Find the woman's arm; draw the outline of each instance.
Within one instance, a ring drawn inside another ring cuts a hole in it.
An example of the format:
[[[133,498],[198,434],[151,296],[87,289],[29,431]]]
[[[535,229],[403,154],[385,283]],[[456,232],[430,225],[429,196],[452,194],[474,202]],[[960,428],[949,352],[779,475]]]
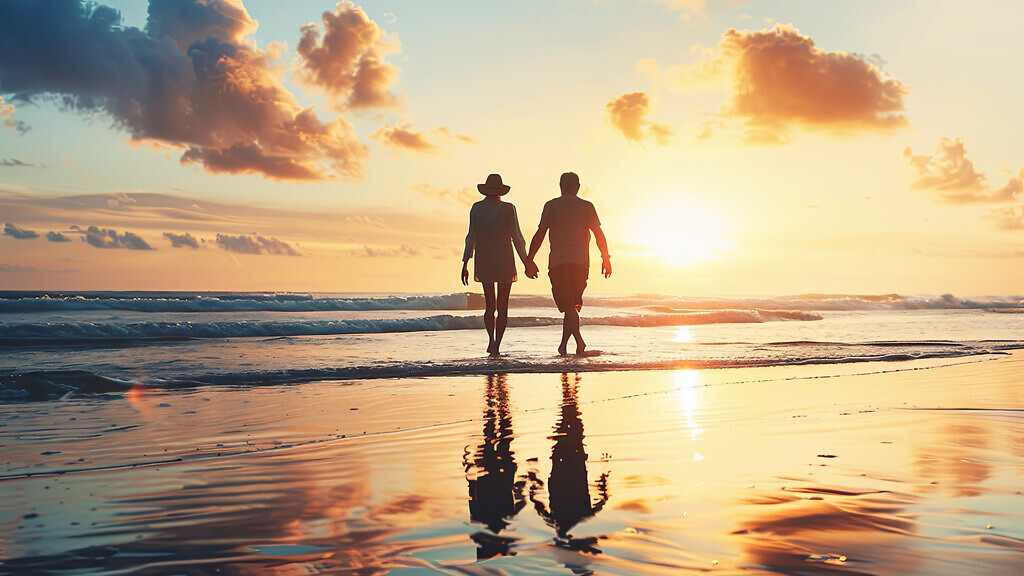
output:
[[[530,260],[527,252],[524,238],[518,221],[517,212],[515,206],[510,204],[511,210],[511,220],[510,224],[511,230],[511,236],[513,244],[524,265]]]
[[[463,256],[463,264],[461,274],[461,280],[464,285],[468,285],[468,261],[472,256],[475,248],[477,231],[475,221],[474,214],[476,206],[474,205],[470,212],[470,218],[469,229],[465,241],[465,246]]]
[[[537,278],[539,271],[533,259],[526,249],[525,239],[522,234],[518,221],[517,212],[514,206],[512,206],[511,215],[511,222],[512,238],[513,244],[518,254],[524,265],[526,276],[530,278]]]

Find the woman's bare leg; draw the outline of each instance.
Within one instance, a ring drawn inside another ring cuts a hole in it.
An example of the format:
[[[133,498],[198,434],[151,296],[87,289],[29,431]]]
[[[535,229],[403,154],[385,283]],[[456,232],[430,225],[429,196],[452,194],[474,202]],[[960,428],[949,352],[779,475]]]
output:
[[[495,335],[495,312],[496,308],[495,293],[495,287],[494,283],[488,282],[482,282],[485,299],[485,309],[484,318],[485,330],[487,331],[489,342],[487,350],[489,354],[496,354]]]
[[[493,343],[494,343],[492,354],[498,355],[502,338],[507,325],[508,313],[508,306],[511,287],[511,283],[498,283],[497,287],[496,310],[496,314]]]

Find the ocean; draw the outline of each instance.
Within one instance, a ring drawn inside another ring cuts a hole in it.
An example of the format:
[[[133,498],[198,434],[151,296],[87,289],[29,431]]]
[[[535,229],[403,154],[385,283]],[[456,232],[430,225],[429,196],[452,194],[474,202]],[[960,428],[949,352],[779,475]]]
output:
[[[433,295],[399,294],[202,293],[184,292],[0,292],[0,402],[58,399],[68,394],[115,393],[140,385],[163,388],[228,385],[292,384],[330,379],[352,380],[501,373],[746,367],[888,361],[994,354],[1024,347],[1024,297],[975,297],[808,294],[784,297],[702,298],[653,295],[587,297],[581,317],[589,352],[586,357],[559,357],[555,352],[560,333],[560,317],[549,296],[513,295],[501,359],[487,358],[481,315],[482,295],[467,293]]]
[[[941,576],[1019,574],[1024,550],[1024,385],[1024,318],[1019,297],[801,295],[769,298],[690,298],[660,295],[586,298],[582,326],[591,355],[559,357],[560,318],[547,296],[514,295],[501,359],[487,358],[479,295],[228,293],[7,293],[0,302],[0,574],[344,574],[410,576],[721,574],[731,576],[874,574]]]

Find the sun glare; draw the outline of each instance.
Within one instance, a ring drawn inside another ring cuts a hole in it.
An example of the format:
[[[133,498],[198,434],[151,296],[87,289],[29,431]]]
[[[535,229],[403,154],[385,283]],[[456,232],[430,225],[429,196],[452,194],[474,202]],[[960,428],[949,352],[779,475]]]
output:
[[[728,238],[728,229],[726,223],[717,210],[708,205],[688,199],[675,199],[650,206],[638,214],[633,230],[635,242],[640,249],[668,264],[679,266],[689,266],[699,262],[720,260],[733,244]]]

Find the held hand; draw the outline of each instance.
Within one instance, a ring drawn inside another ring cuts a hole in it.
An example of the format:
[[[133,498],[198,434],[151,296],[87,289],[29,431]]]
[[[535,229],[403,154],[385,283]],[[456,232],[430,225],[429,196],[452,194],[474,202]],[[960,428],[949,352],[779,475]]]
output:
[[[538,278],[539,274],[539,268],[531,258],[525,264],[525,273],[529,279],[534,279]]]
[[[602,258],[601,273],[605,278],[609,278],[612,273],[612,267],[610,263],[610,257],[606,256]]]
[[[462,268],[461,275],[461,281],[464,286],[468,286],[468,282],[469,274],[466,263],[464,263]]]

